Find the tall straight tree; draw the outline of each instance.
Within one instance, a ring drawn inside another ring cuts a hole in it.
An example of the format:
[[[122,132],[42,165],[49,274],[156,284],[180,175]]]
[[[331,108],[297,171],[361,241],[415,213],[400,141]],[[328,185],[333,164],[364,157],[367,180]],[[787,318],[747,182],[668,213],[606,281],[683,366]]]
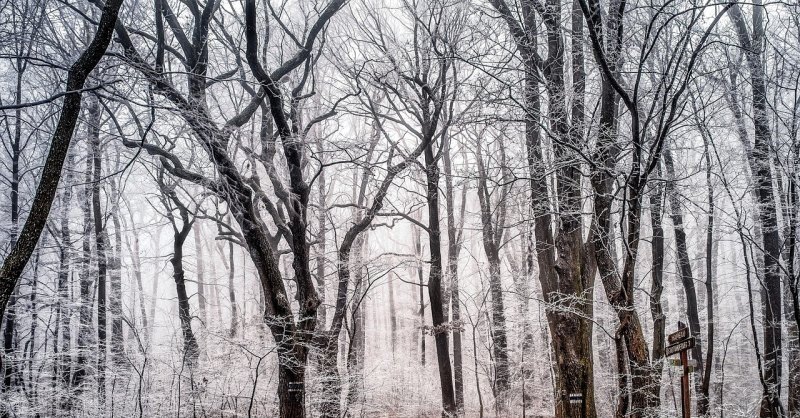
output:
[[[491,0],[492,5],[506,23],[522,60],[525,86],[524,94],[525,140],[527,149],[534,227],[536,257],[539,269],[539,280],[548,309],[547,315],[556,365],[554,369],[556,417],[570,417],[580,413],[587,417],[595,417],[592,336],[593,289],[596,272],[592,242],[584,240],[586,228],[581,213],[583,202],[580,152],[588,146],[584,137],[585,125],[584,103],[585,73],[583,60],[584,22],[577,1],[572,4],[571,20],[572,96],[571,107],[567,99],[565,40],[561,21],[562,5],[560,0],[551,0],[544,5],[534,1],[522,1],[519,13],[511,10],[504,0]],[[543,82],[547,93],[547,120],[551,127],[543,141],[541,130],[541,100],[539,88]],[[539,57],[537,13],[546,28],[547,58]],[[548,152],[548,143],[552,144],[556,160],[550,168],[544,157]],[[583,403],[570,403],[568,396],[576,393],[581,394]],[[548,188],[550,170],[555,170],[555,189]],[[563,302],[573,304],[577,300],[575,307],[562,306]],[[555,202],[556,211],[551,209],[551,200]]]
[[[773,190],[773,176],[770,162],[771,132],[768,111],[768,101],[763,59],[764,36],[763,9],[760,1],[755,1],[752,11],[752,33],[748,27],[739,4],[735,3],[729,8],[728,12],[737,34],[738,40],[748,63],[752,96],[754,139],[750,163],[753,169],[752,173],[759,207],[758,209],[759,221],[762,233],[761,244],[764,254],[764,281],[765,291],[762,298],[765,316],[764,320],[765,390],[761,404],[760,417],[778,417],[783,415],[780,401],[782,366],[782,298],[781,287],[782,273],[780,265],[781,249],[776,202]]]

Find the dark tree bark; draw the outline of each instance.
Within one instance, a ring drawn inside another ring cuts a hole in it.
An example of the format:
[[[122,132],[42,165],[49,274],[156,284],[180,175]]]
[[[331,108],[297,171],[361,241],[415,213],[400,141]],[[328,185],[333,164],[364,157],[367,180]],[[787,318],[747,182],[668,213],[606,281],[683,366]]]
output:
[[[81,91],[88,76],[103,56],[110,41],[122,0],[109,0],[104,6],[95,37],[87,48],[70,68],[67,78],[66,92],[58,122],[51,143],[34,199],[31,205],[31,210],[20,234],[20,238],[15,242],[0,271],[0,317],[5,313],[7,304],[45,226],[57,189],[61,174],[61,169],[64,163],[81,108]]]
[[[701,390],[704,365],[703,360],[702,339],[700,326],[699,309],[695,285],[695,281],[688,252],[687,236],[683,226],[683,218],[682,207],[676,184],[677,180],[671,151],[669,147],[665,146],[663,153],[664,164],[667,176],[666,189],[671,211],[670,215],[673,225],[675,237],[678,268],[686,299],[686,311],[690,332],[695,338],[695,346],[692,350],[692,358],[696,360],[698,365],[698,375],[702,378],[696,380],[697,388]],[[698,411],[704,413],[706,411]]]
[[[160,169],[157,180],[162,195],[161,199],[166,211],[166,216],[173,228],[173,253],[170,260],[173,270],[173,278],[175,282],[178,302],[178,312],[183,339],[183,361],[191,368],[196,367],[199,354],[199,349],[197,341],[191,326],[192,317],[189,299],[185,283],[185,273],[183,265],[183,246],[193,226],[194,219],[190,219],[190,210],[180,199],[175,189],[176,184],[167,184],[164,178],[164,170]],[[233,270],[233,260],[231,256],[231,273]],[[179,222],[175,215],[176,210],[180,218]]]
[[[728,13],[735,27],[740,45],[747,60],[750,73],[750,84],[752,89],[754,136],[751,163],[759,209],[758,214],[762,233],[761,242],[764,254],[764,284],[765,288],[763,300],[765,317],[764,322],[765,389],[761,405],[760,417],[778,417],[783,415],[780,397],[782,358],[782,300],[781,283],[782,277],[780,264],[781,246],[777,221],[777,209],[772,185],[773,177],[770,161],[771,132],[769,123],[766,78],[762,61],[764,32],[762,7],[758,1],[753,8],[753,19],[752,38],[738,3],[728,9]]]
[[[665,352],[665,328],[666,316],[662,305],[664,262],[664,231],[663,227],[664,189],[660,183],[656,183],[651,190],[649,195],[650,201],[650,213],[652,228],[651,250],[653,263],[651,277],[650,302],[650,310],[653,323],[653,341],[652,356],[654,382],[660,389],[664,364],[663,360]],[[660,397],[654,401],[654,406],[658,407],[661,402]]]
[[[545,301],[549,306],[547,316],[555,362],[554,372],[556,417],[595,417],[592,336],[593,289],[596,270],[591,242],[583,242],[584,227],[581,217],[581,165],[576,151],[586,147],[584,136],[584,118],[583,19],[575,2],[571,15],[572,49],[572,107],[568,108],[566,100],[565,65],[565,48],[561,17],[561,1],[551,0],[543,7],[531,1],[523,1],[519,20],[503,0],[491,0],[492,4],[507,24],[523,61],[525,73],[526,144],[530,174],[531,197],[539,277]],[[556,158],[556,189],[551,192],[558,212],[553,214],[547,174],[551,169],[545,165],[540,123],[541,101],[538,89],[540,72],[544,75],[547,92],[551,140]],[[544,61],[538,54],[535,12],[539,13],[546,29],[547,57]],[[569,403],[568,395],[577,393],[583,395],[583,403]],[[562,300],[581,301],[575,306],[561,308]],[[556,235],[551,229],[555,219],[558,226]]]
[[[467,186],[462,187],[460,211],[458,221],[456,219],[456,211],[454,195],[452,161],[451,163],[452,140],[448,135],[445,139],[445,146],[442,159],[445,178],[445,193],[448,241],[448,248],[446,269],[450,286],[451,317],[452,321],[454,387],[456,400],[456,407],[459,414],[463,414],[464,408],[464,387],[463,362],[461,306],[460,299],[458,266],[459,256],[462,246],[463,228],[465,217]]]
[[[228,272],[228,292],[231,314],[231,320],[229,328],[229,336],[232,338],[236,336],[238,332],[238,307],[236,299],[235,284],[234,282],[235,272],[234,245],[232,241],[229,241],[228,246],[229,253]]]
[[[394,179],[419,157],[430,144],[432,138],[428,138],[396,164],[392,164],[396,150],[392,148],[387,159],[387,174],[381,182],[370,205],[367,207],[367,190],[368,182],[372,175],[372,170],[366,169],[362,171],[359,190],[354,193],[355,210],[353,218],[354,222],[345,234],[338,249],[338,280],[335,305],[331,325],[327,331],[319,333],[315,342],[321,350],[321,363],[323,378],[323,389],[321,407],[322,416],[334,418],[341,416],[340,396],[342,384],[337,367],[338,348],[337,344],[344,322],[348,304],[348,289],[351,283],[351,267],[357,268],[353,292],[351,317],[356,331],[364,329],[362,313],[360,307],[362,300],[360,288],[362,284],[363,234],[372,223],[383,207],[385,199]],[[367,163],[372,161],[374,151],[383,130],[379,117],[373,114],[373,129],[366,158]],[[356,354],[351,340],[351,348],[348,352],[348,367],[352,366],[350,353]],[[358,251],[354,262],[350,262],[353,250]],[[374,113],[374,104],[370,102],[371,109]],[[364,365],[355,364],[356,368]],[[365,344],[361,340],[358,344]]]
[[[90,147],[87,142],[86,147],[87,155],[84,175],[83,196],[80,204],[83,216],[83,228],[82,251],[80,261],[81,266],[79,274],[79,324],[77,344],[78,353],[72,379],[72,386],[80,388],[88,373],[87,365],[90,352],[90,345],[93,340],[92,332],[93,328],[92,297],[94,278],[92,274],[92,251],[91,238],[93,226],[91,206],[92,188],[92,174],[93,160],[87,157],[90,153]],[[87,123],[87,138],[90,123]]]
[[[56,335],[55,349],[58,353],[53,372],[57,387],[68,389],[71,375],[72,359],[70,350],[71,344],[71,311],[69,307],[71,304],[69,288],[71,287],[70,276],[72,259],[71,236],[69,217],[70,206],[72,202],[72,175],[74,156],[70,153],[67,158],[66,166],[67,172],[65,183],[69,186],[64,188],[61,198],[61,208],[59,258],[59,266],[57,282],[58,299],[57,304],[57,323],[58,331]],[[61,403],[64,401],[69,402],[69,396],[59,400],[59,405],[69,411],[68,403]]]
[[[70,68],[68,75],[65,98],[41,177],[32,205],[32,211],[28,217],[17,241],[6,258],[0,271],[0,314],[4,314],[10,296],[24,268],[34,249],[44,227],[56,192],[63,164],[66,157],[80,110],[82,90],[87,77],[102,57],[110,41],[122,0],[109,0],[104,6],[95,37],[87,48]]]
[[[144,148],[148,153],[162,157],[168,172],[182,179],[207,187],[226,201],[240,230],[239,234],[253,262],[265,296],[265,320],[276,342],[279,361],[278,394],[281,417],[305,417],[305,372],[309,343],[316,325],[316,312],[319,302],[310,273],[306,228],[306,217],[309,189],[303,177],[302,145],[298,139],[297,125],[291,127],[283,105],[282,93],[275,82],[306,62],[310,57],[316,40],[334,14],[343,6],[343,0],[334,0],[319,12],[319,16],[305,33],[305,38],[299,51],[271,73],[264,72],[259,58],[255,6],[254,0],[245,2],[245,30],[247,63],[261,86],[245,109],[220,127],[215,123],[206,103],[208,51],[208,28],[219,5],[218,1],[210,1],[194,10],[194,28],[190,41],[166,2],[160,1],[157,24],[163,16],[187,57],[186,63],[189,93],[186,97],[162,74],[164,45],[163,24],[157,36],[158,41],[155,67],[149,65],[136,49],[126,27],[120,24],[116,28],[117,38],[125,50],[125,57],[150,83],[155,90],[173,103],[174,109],[189,126],[212,160],[219,178],[215,181],[186,169],[176,156],[156,145],[124,141],[126,146]],[[297,290],[296,298],[300,307],[296,321],[272,245],[272,239],[259,213],[261,203],[271,203],[256,179],[243,176],[226,148],[233,131],[247,122],[262,105],[265,98],[268,102],[268,108],[281,140],[289,173],[291,198],[287,209],[290,215],[289,232]],[[100,0],[91,0],[98,6]]]
[[[507,180],[506,171],[505,145],[501,140],[499,144],[500,166],[504,173],[503,177],[503,183],[494,208],[492,194],[487,183],[488,173],[483,160],[482,144],[476,143],[476,159],[478,170],[478,194],[481,211],[482,239],[484,248],[489,264],[489,290],[491,297],[492,346],[494,365],[494,389],[496,396],[496,407],[498,415],[504,415],[507,410],[507,393],[510,387],[510,374],[507,333],[501,276],[501,265],[500,252],[503,236],[505,230],[506,200],[511,182]]]
[[[115,367],[125,369],[129,364],[125,354],[125,344],[123,331],[122,292],[122,235],[119,211],[119,201],[121,197],[118,190],[116,179],[112,178],[110,179],[111,220],[114,227],[114,243],[109,262],[109,277],[110,290],[108,304],[111,315],[111,352],[112,362]]]
[[[444,316],[442,280],[441,234],[439,208],[439,174],[438,159],[434,156],[433,147],[429,145],[425,150],[426,193],[428,212],[428,226],[430,265],[427,287],[430,302],[432,321],[432,327],[431,332],[435,338],[439,376],[444,414],[449,416],[456,414],[455,397],[450,359],[447,320]],[[426,128],[432,137],[437,125],[435,121]]]
[[[92,98],[87,109],[90,118],[89,139],[92,156],[92,214],[97,266],[97,351],[98,355],[97,362],[97,379],[100,404],[104,404],[106,391],[105,382],[105,376],[107,349],[107,272],[108,268],[107,257],[108,235],[103,221],[105,218],[101,207],[102,155],[100,135],[100,123],[102,112],[98,98]]]
[[[425,311],[426,305],[424,295],[424,279],[423,268],[421,259],[422,255],[422,249],[421,234],[420,229],[412,226],[412,237],[414,244],[414,253],[417,261],[414,269],[416,273],[418,281],[417,287],[419,302],[417,329],[414,333],[419,335],[420,365],[424,368],[426,364],[426,337],[427,335],[425,321]]]

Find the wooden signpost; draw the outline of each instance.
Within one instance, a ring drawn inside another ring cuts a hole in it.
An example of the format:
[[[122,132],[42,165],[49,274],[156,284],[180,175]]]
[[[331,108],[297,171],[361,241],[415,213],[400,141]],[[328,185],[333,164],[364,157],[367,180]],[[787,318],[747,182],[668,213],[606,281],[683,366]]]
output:
[[[668,341],[670,345],[665,348],[665,357],[671,356],[676,354],[680,354],[680,363],[676,364],[683,367],[683,374],[681,378],[682,418],[691,418],[691,402],[689,380],[690,366],[690,362],[688,358],[688,350],[692,349],[695,345],[695,339],[690,335],[689,330],[683,322],[679,322],[679,327],[678,331],[668,336]]]

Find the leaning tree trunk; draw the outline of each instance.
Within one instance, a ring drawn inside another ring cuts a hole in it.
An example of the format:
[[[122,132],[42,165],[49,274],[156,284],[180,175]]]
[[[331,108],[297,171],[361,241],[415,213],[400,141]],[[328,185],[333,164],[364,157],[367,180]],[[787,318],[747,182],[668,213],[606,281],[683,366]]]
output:
[[[41,175],[41,179],[31,206],[31,211],[20,234],[20,239],[16,241],[0,270],[0,317],[4,315],[8,302],[45,226],[57,189],[61,174],[61,169],[65,160],[81,108],[81,91],[88,76],[103,56],[111,38],[122,0],[109,0],[104,6],[96,34],[90,44],[71,67],[68,73],[66,91],[61,112]]]

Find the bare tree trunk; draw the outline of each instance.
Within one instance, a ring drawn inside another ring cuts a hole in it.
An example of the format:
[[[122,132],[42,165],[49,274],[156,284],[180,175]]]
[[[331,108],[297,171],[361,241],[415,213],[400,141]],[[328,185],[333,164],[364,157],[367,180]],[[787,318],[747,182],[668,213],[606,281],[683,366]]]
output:
[[[418,312],[418,326],[415,333],[419,332],[420,352],[420,365],[424,368],[426,364],[426,336],[425,313],[424,280],[422,262],[421,258],[422,254],[421,234],[418,228],[412,226],[412,238],[414,242],[414,247],[416,262],[416,270],[418,281],[419,307]]]
[[[107,272],[107,254],[108,236],[103,222],[104,218],[101,206],[101,202],[102,154],[100,140],[100,123],[102,112],[97,98],[91,98],[89,103],[88,110],[90,122],[89,140],[91,145],[93,166],[92,191],[92,215],[94,226],[97,266],[97,350],[98,354],[97,365],[97,379],[100,405],[104,405],[106,392],[105,379],[107,344],[107,294],[106,290]]]
[[[11,231],[10,235],[11,247],[15,246],[18,236],[19,210],[19,195],[21,144],[22,107],[15,110],[15,121],[13,138],[11,142],[11,174],[10,207]],[[14,289],[8,301],[8,305],[3,332],[3,355],[6,360],[2,368],[3,378],[2,391],[7,391],[16,385],[16,366],[14,358],[16,349],[15,339],[16,309],[17,294],[18,290]],[[21,104],[22,96],[22,80],[24,72],[22,59],[18,59],[15,95],[15,104]],[[0,315],[0,320],[4,319]]]
[[[91,238],[93,227],[91,205],[92,187],[92,163],[90,147],[87,141],[86,166],[84,175],[83,198],[81,202],[81,207],[83,214],[83,229],[82,252],[80,261],[81,265],[79,276],[79,324],[77,344],[78,352],[77,359],[72,378],[72,385],[79,388],[88,374],[87,365],[90,350],[89,346],[93,338],[91,334],[93,326],[92,322],[91,301],[94,279],[92,275],[92,251]],[[88,121],[87,128],[90,123],[95,121]]]
[[[462,235],[466,202],[466,185],[462,192],[459,221],[456,220],[451,155],[451,147],[452,139],[448,137],[443,152],[443,166],[445,177],[445,193],[448,233],[448,255],[446,268],[450,290],[451,313],[452,323],[454,384],[456,407],[459,414],[464,414],[464,387],[462,341],[462,326],[459,287],[458,262],[462,244]]]
[[[228,282],[228,292],[231,312],[231,321],[229,331],[229,337],[236,337],[238,330],[238,306],[236,301],[236,297],[234,281],[235,270],[234,247],[232,240],[228,244],[229,248]]]
[[[432,321],[432,333],[435,339],[439,376],[444,414],[449,416],[456,414],[456,409],[452,370],[450,361],[449,344],[449,328],[443,311],[442,278],[441,235],[439,209],[439,174],[438,161],[434,156],[431,144],[424,149],[425,163],[428,216],[428,226],[430,261],[429,277],[427,286],[430,301]]]
[[[482,237],[484,249],[489,263],[489,292],[491,296],[491,309],[492,343],[494,366],[494,389],[496,396],[496,410],[499,415],[505,414],[507,409],[507,393],[510,387],[510,374],[506,323],[501,276],[501,268],[500,251],[505,225],[506,204],[505,200],[508,193],[508,186],[504,186],[499,195],[499,200],[496,207],[492,207],[492,198],[487,183],[488,174],[483,160],[482,149],[482,144],[476,143],[476,158],[479,176],[478,181],[478,193],[481,210]],[[500,142],[499,148],[501,170],[506,173],[505,143]],[[510,183],[504,180],[504,185]]]
[[[356,240],[354,247],[356,254],[353,260],[353,267],[355,271],[353,286],[353,296],[351,306],[351,319],[350,342],[347,357],[347,366],[349,381],[347,398],[349,407],[355,407],[364,403],[365,399],[364,377],[365,337],[365,312],[364,305],[368,283],[365,283],[364,272],[364,254],[366,243],[366,237],[362,234]]]
[[[111,218],[114,228],[114,245],[109,263],[110,271],[110,282],[109,309],[111,313],[112,334],[111,339],[111,350],[112,362],[116,368],[125,368],[130,365],[125,356],[122,311],[122,282],[121,278],[122,272],[122,237],[121,224],[119,216],[119,199],[121,198],[118,190],[116,180],[112,177],[110,182],[111,192]]]
[[[130,222],[130,232],[126,236],[126,243],[131,261],[136,287],[139,294],[139,308],[141,317],[144,340],[145,348],[149,346],[148,317],[144,299],[144,295],[142,277],[142,267],[140,253],[140,244],[138,230],[131,212],[129,210]],[[128,236],[133,235],[133,243],[132,246]]]
[[[780,417],[782,413],[780,394],[782,362],[782,302],[780,261],[781,255],[781,245],[777,222],[777,212],[772,183],[773,177],[770,161],[771,133],[769,124],[766,79],[762,62],[764,30],[763,25],[763,11],[759,1],[753,8],[753,20],[752,39],[738,3],[734,4],[728,11],[737,33],[740,44],[747,60],[750,72],[750,84],[752,88],[754,135],[754,143],[751,162],[759,206],[759,221],[762,231],[762,241],[764,252],[764,268],[765,296],[763,301],[765,316],[764,320],[765,390],[761,406],[760,417]]]
[[[8,302],[45,226],[61,175],[61,169],[65,160],[80,111],[81,103],[81,91],[88,76],[102,57],[110,41],[122,0],[111,0],[104,5],[97,31],[90,44],[70,68],[67,79],[66,92],[58,122],[41,175],[41,179],[31,206],[31,211],[17,240],[6,258],[0,271],[0,317],[5,313]]]
[[[702,379],[705,375],[703,371],[703,355],[698,303],[691,263],[688,252],[688,247],[686,233],[683,226],[683,217],[681,204],[676,186],[677,179],[670,147],[665,146],[663,152],[664,163],[667,175],[666,192],[669,199],[671,210],[670,218],[672,219],[676,244],[677,262],[686,299],[686,312],[691,334],[696,338],[695,346],[692,350],[692,356],[698,363],[698,375],[702,378],[695,381],[697,389],[701,389],[703,385]],[[699,412],[706,413],[705,410]]]
[[[182,213],[181,216],[185,222],[182,228],[176,230],[173,247],[173,255],[170,260],[173,268],[173,275],[176,285],[176,291],[178,300],[179,314],[183,338],[184,350],[184,360],[191,368],[196,365],[199,353],[198,344],[191,327],[191,315],[189,299],[186,289],[185,282],[185,272],[183,268],[183,245],[188,234],[191,229],[191,222],[188,222],[188,217]]]
[[[62,389],[67,390],[70,382],[72,359],[70,350],[71,346],[71,311],[69,307],[71,303],[69,291],[71,284],[69,280],[72,260],[71,235],[69,220],[69,212],[72,201],[72,185],[74,156],[71,152],[67,158],[66,167],[68,172],[64,183],[68,186],[63,189],[61,200],[60,243],[59,248],[59,266],[57,284],[58,295],[57,308],[57,324],[59,331],[56,335],[57,340],[54,344],[59,354],[54,365],[54,379]],[[69,406],[61,402],[69,400],[69,396],[60,399],[58,405],[69,411]]]
[[[662,225],[664,201],[663,187],[658,183],[650,190],[650,214],[652,226],[652,240],[651,244],[653,265],[651,274],[650,309],[653,325],[653,346],[651,358],[653,363],[653,380],[655,385],[660,388],[662,384],[662,377],[664,365],[665,335],[665,327],[666,317],[662,305],[664,261],[664,230]],[[660,407],[661,401],[660,396],[654,402],[654,407]]]
[[[202,322],[207,327],[205,283],[204,256],[200,231],[200,223],[195,222],[193,229],[194,233],[194,240],[196,260],[196,271],[197,277],[196,282],[197,290],[199,315]]]

